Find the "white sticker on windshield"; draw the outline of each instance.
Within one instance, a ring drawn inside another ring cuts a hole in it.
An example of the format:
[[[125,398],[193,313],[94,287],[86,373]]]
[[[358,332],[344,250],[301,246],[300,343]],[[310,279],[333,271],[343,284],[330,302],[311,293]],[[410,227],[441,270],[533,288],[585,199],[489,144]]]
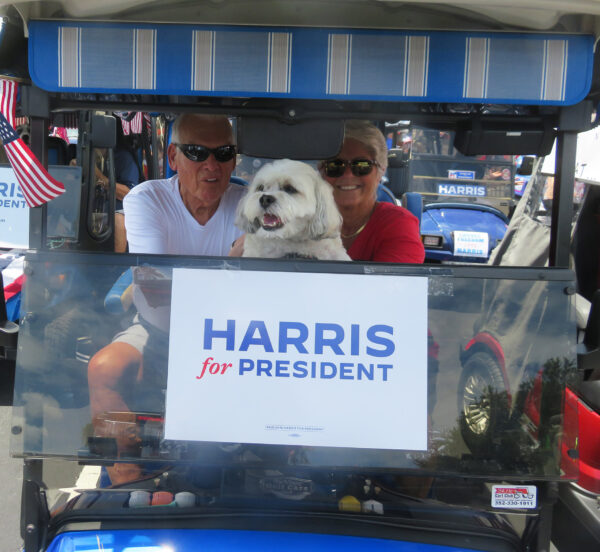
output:
[[[465,256],[487,258],[489,251],[489,235],[485,232],[463,231],[456,231],[453,233],[454,237],[454,256]]]
[[[537,507],[537,490],[536,486],[532,486],[518,485],[514,486],[508,485],[492,485],[492,491],[491,504],[493,508],[526,509],[532,509]]]

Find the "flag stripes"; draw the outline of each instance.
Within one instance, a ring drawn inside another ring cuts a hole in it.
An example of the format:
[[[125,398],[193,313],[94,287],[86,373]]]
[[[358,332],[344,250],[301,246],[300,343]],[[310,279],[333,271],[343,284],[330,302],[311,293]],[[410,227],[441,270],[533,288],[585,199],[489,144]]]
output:
[[[0,90],[2,94],[0,98],[0,138],[3,143],[5,152],[14,171],[22,194],[28,206],[33,207],[41,205],[65,192],[64,185],[52,177],[41,164],[25,143],[21,139],[14,129],[17,86],[14,82],[0,79]],[[11,82],[15,86],[8,86]]]
[[[21,191],[29,207],[35,207],[43,204],[60,195],[65,191],[64,185],[49,175],[29,149],[20,139],[10,143],[11,147],[4,146],[6,153],[20,185]]]
[[[16,109],[17,87],[18,86],[16,82],[2,79],[0,82],[0,92],[1,96],[0,105],[0,112],[4,115],[11,127],[15,128],[16,124],[15,115]]]

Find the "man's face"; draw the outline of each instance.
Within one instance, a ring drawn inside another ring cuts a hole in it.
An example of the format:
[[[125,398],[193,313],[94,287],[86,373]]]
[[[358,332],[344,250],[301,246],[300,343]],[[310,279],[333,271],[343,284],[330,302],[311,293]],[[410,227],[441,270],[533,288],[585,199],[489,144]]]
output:
[[[199,162],[192,161],[186,157],[182,151],[171,143],[168,148],[168,156],[170,167],[178,172],[181,194],[185,204],[189,207],[216,207],[227,187],[236,162],[235,157],[230,161],[223,163],[218,162],[212,153],[205,161]],[[211,123],[203,122],[199,124],[192,118],[184,121],[179,130],[179,143],[201,145],[212,149],[232,143],[229,128],[221,122]]]

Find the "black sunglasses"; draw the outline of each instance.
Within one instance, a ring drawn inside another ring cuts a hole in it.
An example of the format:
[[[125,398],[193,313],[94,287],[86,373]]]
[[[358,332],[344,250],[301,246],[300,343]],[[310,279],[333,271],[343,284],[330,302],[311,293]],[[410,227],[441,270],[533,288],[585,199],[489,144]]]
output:
[[[348,161],[338,158],[324,161],[323,165],[325,176],[332,178],[342,177],[348,165],[353,175],[361,177],[370,174],[374,166],[379,166],[377,162],[367,159],[358,158]]]
[[[174,145],[179,148],[186,158],[195,162],[204,162],[210,155],[212,153],[217,161],[223,163],[228,162],[236,156],[236,146],[232,145],[224,145],[212,149],[201,145],[191,144],[179,144],[175,143]]]

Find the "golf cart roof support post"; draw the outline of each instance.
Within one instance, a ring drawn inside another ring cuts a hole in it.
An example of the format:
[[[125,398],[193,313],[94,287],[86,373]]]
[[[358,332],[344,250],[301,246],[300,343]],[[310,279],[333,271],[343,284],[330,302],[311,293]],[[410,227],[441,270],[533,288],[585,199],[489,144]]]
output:
[[[150,141],[151,139],[152,165],[153,171],[152,178],[156,179],[163,178],[163,175],[159,174],[159,141],[157,133],[157,116],[151,116],[151,134]]]
[[[47,153],[49,120],[46,118],[30,116],[30,149],[40,162],[46,169],[48,165]],[[47,205],[43,205],[36,207],[30,209],[29,236],[29,248],[34,249],[39,249],[43,248],[46,241],[46,227]]]
[[[24,552],[38,552],[41,548],[41,543],[49,517],[42,490],[43,486],[42,460],[37,459],[25,459],[23,466],[23,477],[21,499],[21,536],[24,542]]]
[[[558,483],[555,481],[549,481],[540,484],[540,495],[539,506],[540,510],[538,531],[537,536],[537,550],[544,551],[549,551],[550,549],[552,528],[553,512],[555,504],[558,498]]]
[[[572,220],[574,181],[575,166],[576,160],[577,132],[573,131],[559,131],[557,136],[556,165],[553,195],[549,259],[549,266],[569,267],[571,225]]]

